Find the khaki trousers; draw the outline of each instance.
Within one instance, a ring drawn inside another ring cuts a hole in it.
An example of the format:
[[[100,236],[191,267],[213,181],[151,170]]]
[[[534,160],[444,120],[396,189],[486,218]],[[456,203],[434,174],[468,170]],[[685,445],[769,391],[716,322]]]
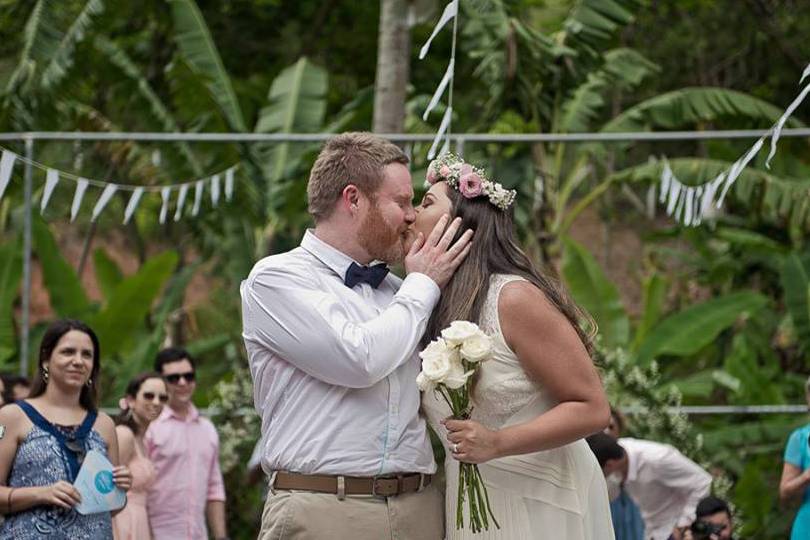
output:
[[[385,498],[370,496],[348,496],[343,500],[338,500],[337,495],[299,491],[271,490],[267,497],[262,516],[262,525],[257,540],[442,540],[444,536],[444,497],[434,483],[421,491]]]

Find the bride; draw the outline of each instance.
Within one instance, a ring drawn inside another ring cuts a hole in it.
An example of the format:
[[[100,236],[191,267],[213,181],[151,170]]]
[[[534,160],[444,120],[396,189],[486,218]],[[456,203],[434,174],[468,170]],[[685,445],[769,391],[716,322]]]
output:
[[[422,345],[426,345],[454,320],[473,320],[494,339],[493,358],[481,364],[472,394],[473,414],[468,421],[447,420],[451,412],[445,402],[432,392],[423,394],[422,407],[432,428],[441,436],[446,452],[446,539],[518,539],[610,540],[614,538],[604,475],[583,438],[606,427],[610,413],[602,385],[589,355],[590,340],[577,323],[578,308],[554,282],[537,270],[518,246],[514,234],[511,207],[515,193],[487,179],[484,173],[452,155],[444,155],[430,164],[426,178],[431,186],[418,208],[412,233],[427,236],[442,215],[461,216],[465,227],[475,231],[470,252],[445,289],[429,321]],[[478,463],[499,527],[474,535],[468,529],[456,530],[455,521],[459,462]]]

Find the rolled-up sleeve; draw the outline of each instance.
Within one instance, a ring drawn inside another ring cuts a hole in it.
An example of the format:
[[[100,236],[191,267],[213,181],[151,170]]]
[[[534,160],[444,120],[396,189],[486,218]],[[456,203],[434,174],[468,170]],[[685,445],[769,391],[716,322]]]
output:
[[[330,384],[355,388],[369,387],[381,380],[410,358],[417,345],[440,294],[438,286],[426,275],[416,273],[408,275],[391,302],[378,316],[362,322],[354,321],[338,297],[318,285],[318,280],[306,272],[272,266],[258,269],[241,286],[244,340],[264,347],[309,375]]]
[[[215,441],[215,450],[209,468],[207,492],[206,501],[225,501],[226,497],[224,481],[219,462],[219,439],[215,429],[212,425],[213,437]]]

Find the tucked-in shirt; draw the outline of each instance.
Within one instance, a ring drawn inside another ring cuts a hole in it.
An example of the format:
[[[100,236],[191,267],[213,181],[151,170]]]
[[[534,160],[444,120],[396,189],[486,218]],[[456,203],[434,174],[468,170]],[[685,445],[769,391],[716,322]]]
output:
[[[402,472],[434,473],[435,466],[424,420],[418,415],[420,396],[415,380],[421,368],[416,348],[439,296],[438,286],[424,274],[410,273],[404,281],[389,273],[377,289],[364,282],[348,288],[343,279],[352,259],[307,231],[299,247],[289,252],[268,257],[258,262],[241,286],[244,340],[254,383],[254,405],[262,420],[262,467],[267,474],[279,470],[303,473],[366,476]]]
[[[157,478],[148,494],[147,509],[154,540],[208,540],[205,510],[208,501],[225,501],[224,483],[219,464],[219,439],[215,428],[209,420],[199,415],[198,410],[193,405],[184,419],[167,406],[156,420],[151,423],[145,436],[145,447],[149,458],[155,466]]]
[[[618,442],[628,455],[628,473],[623,487],[638,505],[644,521],[645,538],[655,540],[667,540],[675,527],[686,527],[695,520],[695,510],[699,500],[709,494],[712,479],[709,473],[670,445],[649,441],[622,437]]]
[[[784,461],[797,467],[803,472],[810,467],[810,423],[792,432],[785,449],[784,457]],[[802,503],[792,525],[791,540],[805,540],[810,538],[810,488],[805,488],[802,499]]]

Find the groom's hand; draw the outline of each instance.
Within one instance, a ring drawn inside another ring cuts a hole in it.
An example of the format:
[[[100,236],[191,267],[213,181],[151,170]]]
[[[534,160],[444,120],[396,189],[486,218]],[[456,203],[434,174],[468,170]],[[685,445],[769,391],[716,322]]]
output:
[[[404,263],[407,273],[417,272],[428,275],[441,289],[447,284],[455,271],[469,252],[473,233],[471,229],[466,230],[456,242],[451,245],[452,240],[461,226],[461,218],[457,218],[446,228],[449,217],[446,213],[436,224],[427,239],[420,233],[405,258]]]

